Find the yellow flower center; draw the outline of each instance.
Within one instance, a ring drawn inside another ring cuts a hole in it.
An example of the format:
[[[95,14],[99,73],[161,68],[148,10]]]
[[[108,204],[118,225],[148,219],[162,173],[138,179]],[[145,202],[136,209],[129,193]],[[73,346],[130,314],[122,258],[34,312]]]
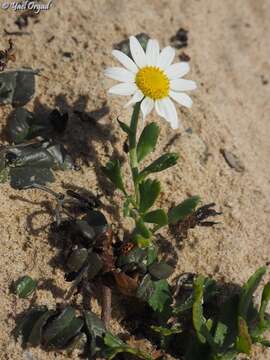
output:
[[[138,87],[146,97],[148,97],[154,100],[161,99],[168,96],[169,92],[169,80],[164,71],[157,67],[151,66],[147,66],[140,69],[136,75],[135,81]]]

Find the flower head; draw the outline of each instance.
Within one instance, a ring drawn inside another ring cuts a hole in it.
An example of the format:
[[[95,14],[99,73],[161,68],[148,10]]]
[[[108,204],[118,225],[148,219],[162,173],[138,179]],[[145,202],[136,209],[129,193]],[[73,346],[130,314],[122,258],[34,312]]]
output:
[[[113,50],[112,55],[125,67],[112,67],[106,69],[105,75],[115,80],[120,81],[120,84],[115,85],[109,89],[109,93],[124,96],[132,96],[131,100],[125,105],[127,106],[141,101],[141,108],[144,119],[155,107],[157,113],[168,121],[175,130],[179,125],[178,117],[175,106],[171,99],[184,106],[191,107],[192,101],[190,97],[183,92],[196,89],[196,82],[181,78],[189,72],[189,64],[185,62],[181,62],[172,64],[175,54],[175,50],[169,46],[160,51],[158,41],[151,39],[147,42],[146,53],[135,36],[130,36],[130,48],[132,59],[122,52],[118,50]]]

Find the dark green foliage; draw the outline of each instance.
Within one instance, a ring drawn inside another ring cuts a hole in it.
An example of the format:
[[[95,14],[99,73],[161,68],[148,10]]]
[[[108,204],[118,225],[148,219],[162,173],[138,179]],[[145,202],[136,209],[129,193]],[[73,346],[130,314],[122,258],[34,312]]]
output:
[[[175,224],[180,221],[181,221],[195,210],[198,205],[201,199],[197,196],[192,196],[184,201],[178,205],[169,210],[168,215],[170,225],[171,224]]]
[[[137,145],[137,153],[138,163],[142,160],[149,154],[153,151],[154,151],[158,138],[159,134],[159,128],[157,124],[155,123],[150,123],[144,128]]]
[[[166,169],[175,165],[179,156],[175,153],[168,153],[161,156],[148,166],[140,172],[139,177],[139,181],[143,180],[145,177],[152,173],[160,172],[165,170]]]
[[[168,218],[166,212],[162,209],[157,209],[144,214],[143,219],[146,223],[152,223],[156,224],[160,227],[164,226],[168,224]]]
[[[11,104],[16,107],[23,106],[30,101],[33,96],[35,92],[35,76],[38,72],[31,69],[19,69],[17,70],[11,70],[0,73],[0,104]]]
[[[107,163],[106,166],[102,168],[102,169],[105,174],[112,182],[116,187],[124,192],[125,192],[124,184],[123,183],[122,179],[120,162],[117,160],[112,160]]]
[[[157,180],[146,179],[148,180],[143,181],[139,184],[140,198],[140,205],[139,209],[141,213],[145,213],[146,211],[152,207],[160,193],[161,188],[160,186],[160,182]]]
[[[37,120],[32,113],[23,108],[16,108],[10,118],[8,126],[8,134],[11,142],[17,144],[9,146],[3,148],[0,153],[0,183],[10,179],[11,186],[17,189],[22,189],[46,184],[54,181],[53,170],[60,170],[75,169],[76,167],[73,161],[62,144],[55,142],[52,138],[55,131],[59,133],[64,131],[67,123],[67,114],[62,115],[56,110],[53,111],[46,121]],[[35,139],[38,135],[40,140]]]
[[[169,286],[166,280],[160,280],[154,281],[148,273],[143,279],[138,288],[137,293],[138,298],[142,300],[147,302],[151,306],[154,311],[162,312],[166,306],[168,306],[171,300],[171,296]]]
[[[32,279],[30,276],[25,276],[16,281],[17,282],[13,285],[13,289],[16,295],[17,295],[21,298],[26,298],[30,296],[35,290],[37,286],[37,281]]]
[[[224,304],[221,303],[217,311],[209,318],[205,318],[204,313],[203,301],[205,278],[200,275],[194,282],[193,323],[199,341],[202,345],[207,354],[204,359],[221,359],[219,360],[236,359],[237,353],[244,353],[249,355],[251,350],[252,344],[258,342],[263,344],[263,339],[261,336],[265,330],[270,330],[269,325],[262,329],[260,326],[260,314],[255,308],[252,301],[254,292],[258,286],[266,270],[264,267],[257,270],[242,288],[240,295],[232,295],[228,297]],[[264,302],[268,297],[267,284],[262,299],[261,308],[262,306],[265,312]],[[193,359],[191,356],[187,359]]]

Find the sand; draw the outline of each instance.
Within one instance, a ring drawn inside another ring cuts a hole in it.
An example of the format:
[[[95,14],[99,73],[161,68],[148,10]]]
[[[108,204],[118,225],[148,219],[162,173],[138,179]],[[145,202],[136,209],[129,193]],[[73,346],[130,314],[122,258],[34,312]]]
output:
[[[51,187],[57,191],[70,184],[104,194],[105,210],[115,226],[129,227],[130,223],[119,221],[122,199],[101,176],[100,168],[112,155],[124,157],[122,150],[124,135],[117,127],[116,116],[127,122],[131,111],[122,109],[123,99],[108,97],[105,90],[113,83],[103,77],[103,69],[113,63],[110,53],[113,45],[129,35],[144,32],[159,40],[162,46],[168,44],[170,38],[181,26],[189,31],[188,47],[183,50],[190,56],[191,71],[188,78],[196,80],[199,86],[193,94],[194,105],[191,110],[178,109],[182,122],[182,129],[174,131],[154,114],[148,118],[161,124],[161,135],[155,157],[166,150],[179,152],[180,159],[176,167],[159,175],[164,187],[159,205],[166,207],[191,195],[199,194],[205,203],[215,201],[217,209],[222,211],[221,223],[213,228],[198,228],[191,230],[182,250],[177,249],[178,258],[176,274],[189,271],[213,276],[217,279],[242,284],[256,269],[269,261],[270,169],[269,165],[270,145],[269,139],[270,53],[269,30],[270,4],[268,0],[203,0],[142,0],[134,1],[120,0],[72,1],[57,0],[49,11],[44,12],[25,29],[30,35],[12,37],[17,46],[17,61],[12,67],[26,66],[43,69],[37,85],[36,98],[26,106],[29,110],[46,111],[56,106],[70,114],[69,126],[63,141],[73,153],[82,168],[79,172],[56,172],[57,181]],[[26,273],[37,279],[50,279],[53,286],[45,287],[37,291],[37,303],[51,306],[64,301],[56,288],[67,289],[63,274],[51,261],[57,252],[48,242],[48,224],[53,220],[50,208],[53,199],[38,191],[16,191],[5,183],[0,190],[1,267],[0,278],[0,359],[56,360],[67,359],[64,355],[44,352],[38,349],[23,350],[11,335],[16,316],[29,306],[29,300],[20,300],[10,293],[11,282]],[[90,112],[100,108],[107,99],[111,112],[102,118],[97,126],[88,121],[83,122],[73,114],[74,110]],[[241,173],[228,166],[221,152],[223,148],[236,154],[245,166],[245,171]],[[1,28],[13,31],[19,30],[14,23],[18,12],[0,10]],[[255,346],[251,360],[270,360],[270,351]],[[0,107],[0,127],[4,130],[10,106]],[[1,48],[5,48],[8,37],[1,37]],[[116,317],[112,326],[116,333],[119,329]],[[71,58],[63,56],[63,52],[72,52]],[[172,241],[172,237],[166,231],[162,234]],[[175,134],[179,134],[172,143],[167,145]],[[269,271],[264,281],[270,279]],[[6,138],[2,132],[2,143]],[[177,56],[183,51],[178,49]],[[190,127],[193,133],[186,131]]]

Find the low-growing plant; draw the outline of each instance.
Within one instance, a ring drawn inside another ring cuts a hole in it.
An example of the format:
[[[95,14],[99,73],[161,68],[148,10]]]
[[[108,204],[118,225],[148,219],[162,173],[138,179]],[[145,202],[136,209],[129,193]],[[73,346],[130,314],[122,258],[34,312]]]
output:
[[[66,128],[67,116],[56,111],[52,112],[46,122],[39,122],[33,114],[22,108],[16,109],[10,122],[9,134],[12,144],[0,151],[0,177],[11,176],[11,185],[17,188],[37,188],[53,195],[56,201],[55,220],[51,230],[54,235],[57,231],[62,260],[61,264],[66,280],[72,282],[71,286],[65,297],[66,304],[51,310],[44,306],[33,306],[24,314],[15,332],[22,337],[23,346],[40,346],[46,350],[59,350],[71,353],[75,348],[90,359],[99,357],[110,359],[126,354],[148,360],[160,358],[166,353],[185,360],[234,360],[239,353],[250,354],[252,343],[259,343],[265,346],[270,345],[264,336],[265,331],[270,329],[270,317],[265,312],[270,296],[270,284],[264,287],[259,311],[254,305],[252,296],[267,269],[260,268],[237,293],[223,294],[221,285],[211,278],[186,273],[178,279],[175,288],[166,280],[174,273],[174,268],[165,261],[156,241],[157,232],[166,225],[177,239],[186,238],[188,231],[196,226],[211,226],[217,224],[207,218],[222,214],[214,209],[215,203],[202,205],[199,196],[193,196],[167,209],[154,207],[161,190],[161,182],[152,176],[175,165],[178,159],[178,153],[164,153],[150,164],[144,165],[143,161],[156,149],[160,128],[154,121],[146,125],[138,136],[138,124],[141,113],[144,120],[154,107],[158,115],[166,119],[174,129],[180,125],[172,99],[184,106],[190,107],[193,100],[184,92],[196,89],[196,84],[192,81],[181,78],[189,72],[189,64],[183,63],[171,64],[176,51],[168,46],[160,52],[158,42],[142,34],[118,45],[118,50],[113,50],[113,54],[125,68],[108,68],[105,75],[121,83],[112,87],[108,92],[119,95],[133,95],[128,105],[134,105],[130,125],[118,120],[119,125],[126,135],[131,178],[123,179],[121,161],[112,159],[102,168],[104,173],[124,196],[123,215],[134,219],[134,228],[120,240],[108,222],[101,208],[102,204],[98,198],[79,191],[67,190],[66,194],[56,193],[44,185],[51,180],[51,169],[73,167],[71,159],[62,146],[51,141],[52,131],[62,132]],[[134,302],[136,308],[143,307],[145,314],[136,319],[142,333],[160,349],[154,354],[132,346],[110,333],[111,299],[116,288],[118,295]],[[95,295],[101,292],[101,319],[89,309],[89,297],[87,308],[83,303],[78,309],[66,303],[79,292]],[[14,291],[20,297],[29,297],[38,286],[36,282],[26,275],[14,284]],[[15,94],[4,99],[0,88],[0,102],[14,103]],[[2,73],[6,84],[18,75]],[[33,83],[26,100],[32,97],[34,89]],[[21,99],[20,106],[24,106],[24,99]]]

